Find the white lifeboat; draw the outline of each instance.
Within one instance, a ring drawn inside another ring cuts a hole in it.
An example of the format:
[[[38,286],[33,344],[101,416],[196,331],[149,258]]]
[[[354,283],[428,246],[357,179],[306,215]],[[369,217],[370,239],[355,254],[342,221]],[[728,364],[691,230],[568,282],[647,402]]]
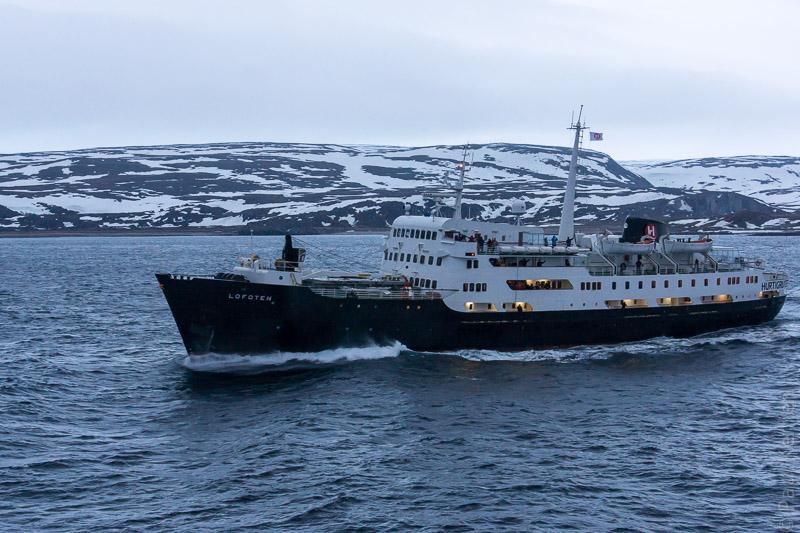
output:
[[[669,239],[662,240],[662,245],[665,253],[669,254],[678,253],[699,253],[704,254],[709,252],[713,248],[712,240],[708,238],[703,238],[696,240],[680,241]]]
[[[651,238],[644,236],[641,241],[636,243],[626,242],[620,242],[618,237],[600,239],[600,246],[604,254],[628,254],[645,255],[654,253],[656,250],[655,241]]]

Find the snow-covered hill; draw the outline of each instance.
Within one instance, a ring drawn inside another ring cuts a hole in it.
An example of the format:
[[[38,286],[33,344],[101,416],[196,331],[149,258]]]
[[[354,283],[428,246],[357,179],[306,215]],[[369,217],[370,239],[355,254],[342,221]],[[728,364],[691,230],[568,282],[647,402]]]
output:
[[[793,211],[800,211],[800,157],[778,156],[739,156],[719,158],[721,157],[652,162],[632,162],[624,163],[626,167],[640,174],[657,187],[668,187],[691,190],[732,191]]]
[[[226,144],[131,147],[21,154],[0,156],[0,228],[7,230],[119,228],[249,227],[269,231],[307,231],[381,228],[402,212],[406,201],[419,213],[425,210],[422,193],[441,189],[442,176],[453,171],[461,157],[461,146],[412,147],[261,143]],[[626,214],[651,214],[693,228],[797,227],[792,203],[781,196],[781,208],[741,194],[734,186],[707,191],[652,183],[601,152],[585,151],[581,155],[576,221],[587,226],[617,228]],[[523,198],[529,206],[524,221],[545,224],[556,224],[570,157],[567,148],[514,144],[472,145],[473,165],[467,176],[464,206],[464,216],[495,220],[508,219],[511,198]]]

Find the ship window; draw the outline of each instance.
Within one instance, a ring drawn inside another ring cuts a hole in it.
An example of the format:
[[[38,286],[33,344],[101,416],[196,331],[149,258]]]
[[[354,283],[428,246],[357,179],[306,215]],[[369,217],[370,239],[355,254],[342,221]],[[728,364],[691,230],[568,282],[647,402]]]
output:
[[[754,283],[758,283],[759,279],[758,275],[757,277],[756,275],[755,278]]]
[[[384,260],[387,260],[388,256],[388,251],[386,250],[384,250]]]
[[[503,310],[507,312],[529,312],[534,311],[532,307],[529,303],[525,302],[507,302],[502,304]]]
[[[425,287],[428,288],[432,287],[431,286],[431,281],[430,279],[426,279],[425,283]]]
[[[585,282],[581,282],[580,286],[580,290],[585,290]]]
[[[630,283],[631,282],[627,281],[625,283],[625,288],[626,290],[630,289]]]
[[[638,288],[641,289],[643,288],[643,281],[639,281],[638,284]]]
[[[432,233],[431,240],[436,240],[437,238],[437,231],[433,231]]]
[[[542,279],[536,280],[507,280],[506,282],[511,290],[566,290],[574,288],[569,280],[552,280]],[[588,290],[590,285],[588,282],[581,282],[581,290]],[[483,283],[484,289],[486,291],[487,284]]]
[[[691,281],[691,287],[695,287],[696,285],[696,281],[697,280],[693,279]]]
[[[406,255],[405,253],[401,253],[400,256],[400,260],[401,262],[405,262],[406,260]]]
[[[477,259],[475,260],[473,260],[473,268],[477,269],[479,267],[479,263]]]
[[[467,260],[467,264],[466,265],[467,269],[471,269],[472,267],[472,262],[471,260]]]
[[[416,263],[418,262],[418,256],[419,255],[415,254],[413,256],[413,262]]]
[[[469,284],[465,283],[463,285],[463,292],[467,292],[468,290],[468,285]]]
[[[615,290],[617,288],[617,284],[616,282],[612,282],[612,290]]]
[[[716,283],[718,286],[721,285],[721,278],[717,278],[717,283]]]
[[[704,279],[704,286],[708,286],[709,285],[709,281],[708,279]]]
[[[469,283],[469,290],[470,292],[474,292],[475,290],[475,284],[473,283]]]
[[[438,267],[442,265],[442,257],[437,257],[436,263]]]
[[[432,288],[435,289],[437,288],[437,280],[433,280],[432,283]]]
[[[655,289],[656,287],[656,282],[654,279],[651,283],[651,288]]]
[[[424,255],[420,255],[420,259],[419,263],[421,264],[425,264],[425,257]]]
[[[678,280],[678,288],[682,288],[683,286],[683,280]]]
[[[433,258],[434,260],[433,256],[428,256],[428,265],[432,265],[433,263]]]
[[[664,288],[669,288],[669,280],[664,280]]]

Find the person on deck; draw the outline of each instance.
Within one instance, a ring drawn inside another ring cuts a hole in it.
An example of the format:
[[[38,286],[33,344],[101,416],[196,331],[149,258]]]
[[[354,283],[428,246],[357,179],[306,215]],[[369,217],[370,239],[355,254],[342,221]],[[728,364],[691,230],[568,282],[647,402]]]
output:
[[[566,246],[568,247],[572,246],[573,237],[568,237],[566,240]]]
[[[558,241],[557,242],[557,238],[554,234],[551,239],[551,247],[554,248],[555,248],[556,245]]]
[[[641,259],[637,259],[636,264],[635,262],[636,269],[636,273],[639,275],[641,275],[642,271],[642,264]]]

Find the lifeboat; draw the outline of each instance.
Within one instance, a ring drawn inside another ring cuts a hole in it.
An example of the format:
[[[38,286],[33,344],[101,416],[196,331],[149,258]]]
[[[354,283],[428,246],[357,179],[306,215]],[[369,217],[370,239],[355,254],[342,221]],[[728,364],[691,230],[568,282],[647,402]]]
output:
[[[643,255],[650,254],[655,252],[655,241],[644,236],[640,242],[620,242],[617,237],[614,240],[606,238],[600,240],[600,245],[603,253],[608,254],[614,254]]]
[[[708,238],[703,238],[703,239],[683,241],[678,241],[670,239],[666,239],[661,242],[665,253],[669,254],[678,253],[700,253],[704,254],[709,252],[712,248],[712,240]]]

